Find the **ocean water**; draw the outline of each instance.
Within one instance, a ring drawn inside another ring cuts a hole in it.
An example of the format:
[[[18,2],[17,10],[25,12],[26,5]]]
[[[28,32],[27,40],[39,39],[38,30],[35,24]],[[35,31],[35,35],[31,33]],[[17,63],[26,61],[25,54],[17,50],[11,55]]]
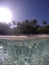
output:
[[[49,39],[40,39],[26,40],[3,40],[5,39],[2,40],[1,38],[0,43],[0,65],[49,65]]]

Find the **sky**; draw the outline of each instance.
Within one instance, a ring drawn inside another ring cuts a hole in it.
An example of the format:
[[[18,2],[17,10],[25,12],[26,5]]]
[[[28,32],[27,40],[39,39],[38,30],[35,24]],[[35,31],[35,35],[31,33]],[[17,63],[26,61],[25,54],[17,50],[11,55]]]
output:
[[[49,24],[49,0],[0,0],[0,7],[5,7],[9,9],[12,13],[12,20],[15,20],[17,22],[22,21],[27,19],[30,20],[37,19],[35,20],[39,21],[40,24],[43,20],[46,20]]]

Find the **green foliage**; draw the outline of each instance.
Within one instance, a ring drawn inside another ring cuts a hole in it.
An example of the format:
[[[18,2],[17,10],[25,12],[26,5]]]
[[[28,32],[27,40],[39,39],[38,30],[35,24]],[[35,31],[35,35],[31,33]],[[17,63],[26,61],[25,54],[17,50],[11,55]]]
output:
[[[0,34],[5,35],[15,35],[28,34],[49,34],[49,25],[47,25],[47,21],[44,20],[42,24],[44,25],[41,26],[39,25],[37,20],[36,19],[29,21],[30,20],[26,20],[21,22],[16,23],[16,21],[11,21],[13,22],[8,24],[8,25],[4,23],[0,23]],[[11,26],[15,26],[11,28],[10,29]]]
[[[45,26],[47,25],[47,21],[44,20],[43,23],[44,27]]]
[[[47,34],[49,31],[48,32],[49,27],[47,27],[47,22],[45,21],[43,21],[44,26],[42,26],[38,25],[38,21],[35,19],[30,21],[26,20],[22,22],[17,23],[20,25],[17,25],[17,27],[20,33],[20,30],[22,34]]]
[[[37,20],[33,19],[35,20],[28,21],[30,20],[26,20],[20,23],[20,21],[17,25],[17,27],[22,33],[23,34],[32,34],[36,33],[37,25]]]
[[[12,24],[15,25],[16,25],[16,21],[12,21]]]
[[[4,23],[0,23],[0,34],[3,35],[7,35],[11,34],[11,30],[9,26],[8,25]]]
[[[38,21],[35,19],[33,20],[31,20],[31,23],[34,25],[32,26],[36,26]]]
[[[37,31],[40,35],[41,34],[43,33],[43,28],[42,27],[38,27]]]

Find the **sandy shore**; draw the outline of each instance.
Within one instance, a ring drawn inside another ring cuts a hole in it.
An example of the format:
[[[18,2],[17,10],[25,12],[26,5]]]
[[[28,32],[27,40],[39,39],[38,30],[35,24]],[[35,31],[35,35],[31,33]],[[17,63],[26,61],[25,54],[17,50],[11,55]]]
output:
[[[15,35],[11,36],[1,36],[0,34],[0,39],[6,39],[17,40],[21,40],[28,39],[32,39],[43,38],[49,38],[49,35],[45,35],[41,34],[42,35],[26,35],[14,36]]]

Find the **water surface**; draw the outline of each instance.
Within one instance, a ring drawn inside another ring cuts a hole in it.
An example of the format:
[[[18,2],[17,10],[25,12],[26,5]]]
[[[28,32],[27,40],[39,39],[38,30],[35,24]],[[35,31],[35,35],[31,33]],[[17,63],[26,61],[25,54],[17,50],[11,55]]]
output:
[[[0,65],[49,65],[49,39],[40,39],[26,40],[7,40],[1,39],[0,42]]]

